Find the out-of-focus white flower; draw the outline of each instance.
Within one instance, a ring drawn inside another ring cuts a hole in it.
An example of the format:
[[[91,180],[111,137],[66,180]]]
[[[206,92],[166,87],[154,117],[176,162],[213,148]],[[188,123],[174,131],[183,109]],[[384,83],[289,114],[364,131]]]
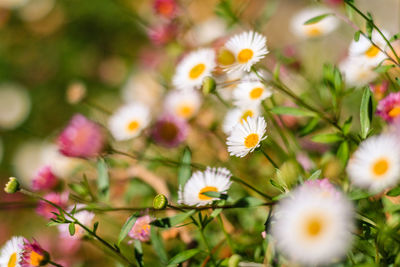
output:
[[[398,138],[390,134],[382,134],[380,135],[371,137],[361,143],[359,147],[350,159],[347,169],[348,174],[352,182],[357,186],[371,190],[373,192],[377,192],[395,185],[400,181],[400,144]]]
[[[194,38],[195,36],[196,44],[199,45],[204,45],[210,43],[218,38],[223,37],[226,33],[226,26],[225,22],[221,19],[217,18],[213,18],[205,21],[204,22],[196,23],[192,31]]]
[[[242,123],[238,123],[232,130],[229,137],[227,139],[228,151],[232,156],[243,157],[247,155],[248,153],[253,152],[256,148],[260,146],[260,142],[266,138],[264,135],[266,131],[266,123],[263,117],[247,117],[247,120]]]
[[[187,120],[193,117],[198,111],[200,107],[201,103],[201,97],[198,91],[193,89],[186,90],[173,90],[167,94],[164,103],[164,109],[167,113],[171,113],[179,117]]]
[[[23,6],[31,0],[0,0],[0,7],[4,8],[11,9],[19,8]]]
[[[14,236],[16,237],[12,237],[9,241],[8,240],[2,248],[0,253],[0,266],[9,267],[19,267],[21,266],[19,262],[20,262],[22,255],[24,242],[24,238],[19,236]]]
[[[326,14],[332,13],[332,11],[328,9],[324,8],[316,7],[312,7],[310,8],[306,8],[302,10],[293,17],[291,21],[291,31],[297,36],[303,38],[310,38],[322,36],[327,34],[331,32],[336,29],[339,23],[338,19],[333,16],[329,16],[315,23],[304,25],[304,23],[313,18],[321,15]]]
[[[252,105],[260,105],[261,101],[271,96],[272,94],[271,88],[267,88],[264,84],[258,81],[243,81],[238,84],[233,93],[234,104],[240,107]]]
[[[133,103],[120,107],[110,118],[108,124],[109,129],[113,136],[117,141],[121,141],[130,139],[135,137],[139,135],[143,129],[149,125],[150,121],[150,112],[148,107],[140,103]]]
[[[247,107],[239,108],[235,108],[228,111],[225,117],[223,124],[223,130],[226,134],[230,134],[233,128],[239,123],[243,124],[243,122],[247,120],[248,117],[255,117],[259,116],[260,112],[259,106],[249,106]]]
[[[225,45],[225,48],[232,53],[233,57],[232,56],[233,62],[224,68],[229,72],[241,70],[248,72],[254,64],[260,61],[269,51],[267,50],[266,41],[267,41],[266,37],[258,33],[252,31],[248,31],[240,34],[235,35],[229,39]]]
[[[39,20],[43,18],[51,12],[55,5],[55,0],[30,0],[24,6],[23,5],[19,11],[20,17],[24,20],[30,22]],[[1,3],[2,0],[0,0]]]
[[[328,264],[343,257],[350,246],[352,237],[351,232],[353,228],[353,208],[350,202],[341,192],[326,186],[319,186],[315,183],[304,184],[290,193],[290,195],[279,203],[275,209],[274,219],[271,225],[271,231],[272,235],[276,241],[278,249],[282,251],[291,261],[309,266]]]
[[[173,83],[175,87],[181,90],[188,89],[198,89],[202,84],[203,79],[207,76],[210,76],[216,65],[215,60],[215,53],[213,49],[200,49],[190,53],[186,55],[178,65],[175,73],[173,79]]]
[[[360,87],[366,85],[375,80],[379,75],[373,70],[373,66],[366,64],[361,58],[357,57],[350,57],[340,64],[339,67],[344,76],[347,85],[350,86]]]
[[[25,89],[18,85],[10,83],[0,85],[0,128],[9,129],[13,129],[17,127],[24,122],[28,115],[30,111],[31,106],[31,102],[28,94]]]
[[[186,183],[183,188],[180,188],[178,193],[179,195],[178,203],[193,206],[201,206],[206,205],[217,199],[203,194],[209,192],[226,193],[229,188],[231,184],[230,179],[231,175],[230,171],[225,168],[212,168],[208,167],[205,172],[198,171],[194,173],[191,177]]]

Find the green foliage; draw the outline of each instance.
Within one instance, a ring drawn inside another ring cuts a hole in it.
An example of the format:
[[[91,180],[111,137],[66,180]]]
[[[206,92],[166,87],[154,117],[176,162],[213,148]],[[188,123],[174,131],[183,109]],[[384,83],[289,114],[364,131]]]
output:
[[[305,22],[304,21],[304,25],[309,25],[314,24],[322,20],[331,15],[332,15],[331,13],[327,13],[325,14],[324,14],[314,17],[310,19]]]
[[[200,253],[202,251],[199,249],[190,249],[185,251],[184,251],[176,255],[172,258],[170,260],[168,263],[168,266],[174,266],[178,264],[186,261]]]
[[[130,230],[131,230],[137,219],[138,215],[138,213],[136,213],[130,216],[122,227],[118,238],[118,243],[116,244],[120,245],[120,244],[125,238],[128,234]]]
[[[365,87],[363,93],[362,100],[361,98],[360,114],[361,134],[361,138],[364,139],[366,138],[370,130],[370,127],[373,116],[372,96],[371,91],[369,87]]]

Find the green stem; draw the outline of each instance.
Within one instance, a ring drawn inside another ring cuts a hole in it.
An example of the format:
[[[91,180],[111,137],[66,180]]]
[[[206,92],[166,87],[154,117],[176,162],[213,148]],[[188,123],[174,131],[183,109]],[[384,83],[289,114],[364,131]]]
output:
[[[264,151],[262,147],[259,149],[262,153],[274,167],[274,168],[279,169],[278,165],[271,159],[273,158],[270,158],[268,154]]]
[[[204,228],[202,227],[201,226],[199,230],[200,234],[201,238],[202,238],[203,242],[205,245],[209,254],[210,259],[214,266],[216,266],[216,263],[214,258],[213,255],[211,248],[204,234]]]
[[[54,262],[50,260],[49,259],[48,263],[54,266],[59,267],[63,267],[63,266]]]
[[[224,224],[221,216],[220,213],[217,217],[222,229],[229,246],[233,254],[235,253],[235,248],[230,235],[229,234],[226,230],[224,226]]]
[[[232,176],[231,179],[233,181],[240,183],[245,186],[262,196],[267,199],[271,199],[273,198],[269,196],[257,189],[243,180],[238,177],[234,176]]]
[[[228,108],[230,108],[230,104],[225,101],[216,89],[215,91],[214,89],[213,94]]]

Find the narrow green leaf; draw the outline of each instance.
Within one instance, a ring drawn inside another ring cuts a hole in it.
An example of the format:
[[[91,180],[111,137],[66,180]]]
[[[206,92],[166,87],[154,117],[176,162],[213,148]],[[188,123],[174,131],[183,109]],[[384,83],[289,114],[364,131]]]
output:
[[[101,198],[101,199],[106,200],[108,200],[109,196],[109,181],[108,168],[106,163],[104,159],[100,157],[97,163],[98,179],[97,178],[98,187],[98,191]]]
[[[313,172],[309,178],[309,180],[315,180],[319,178],[321,174],[321,170],[315,170],[317,171]]]
[[[373,25],[371,21],[366,21],[366,30],[368,38],[371,39],[372,35],[373,27]]]
[[[343,141],[339,147],[337,151],[337,156],[341,162],[343,166],[346,166],[347,163],[349,158],[349,145],[347,141]]]
[[[314,131],[317,127],[320,119],[318,118],[313,118],[300,130],[299,135],[301,136],[305,136],[309,134]]]
[[[296,107],[280,106],[279,107],[275,107],[271,109],[271,112],[275,114],[284,115],[301,116],[316,117],[317,115],[316,113],[306,110],[301,109]]]
[[[357,200],[367,198],[372,195],[374,194],[360,189],[355,189],[349,193],[349,198],[352,200]]]
[[[181,165],[178,171],[178,182],[179,186],[184,186],[188,179],[190,178],[191,174],[191,152],[189,148],[187,146],[184,150],[183,155],[181,159]]]
[[[308,20],[305,23],[304,21],[304,25],[308,25],[317,23],[318,22],[331,15],[333,14],[329,13],[326,13],[328,14],[323,14],[312,18]]]
[[[392,189],[388,192],[387,193],[388,196],[399,196],[400,194],[400,187],[396,187]]]
[[[352,116],[348,118],[344,123],[342,128],[343,134],[347,135],[350,131],[351,126],[352,122]]]
[[[364,139],[366,138],[368,134],[370,129],[370,125],[372,118],[372,96],[370,88],[365,86],[361,102],[360,111],[361,136],[363,140]]]
[[[399,39],[400,37],[400,33],[396,33],[398,34],[393,35],[389,41],[391,42]]]
[[[72,237],[75,233],[75,223],[73,222],[69,224],[69,232]]]
[[[191,216],[197,211],[195,210],[191,210],[191,211],[184,213],[178,214],[174,216],[170,217],[161,218],[153,221],[151,224],[157,227],[164,228],[169,228],[178,224],[184,221]]]
[[[125,238],[128,234],[131,229],[135,223],[138,215],[136,212],[135,214],[131,215],[122,227],[119,235],[117,244],[120,245],[120,244]]]
[[[214,198],[223,198],[224,195],[227,195],[219,192],[211,191],[209,191],[207,192],[202,193],[203,195]]]
[[[275,65],[275,67],[273,72],[273,76],[275,80],[279,81],[280,79],[280,70],[281,66],[279,62]]]
[[[168,262],[168,258],[167,253],[164,246],[162,239],[160,237],[158,229],[155,227],[151,227],[150,229],[151,243],[157,255],[160,259],[162,264],[164,265]]]
[[[95,234],[98,228],[99,222],[95,222],[93,227],[93,231]]]
[[[144,267],[143,254],[143,250],[141,242],[138,240],[134,240],[133,245],[134,243],[134,247],[135,257],[136,261],[139,267]]]
[[[188,260],[196,255],[202,251],[199,249],[188,249],[190,250],[186,250],[176,255],[172,258],[170,260],[168,263],[168,265],[176,265],[180,263],[184,262]]]
[[[312,141],[320,143],[334,143],[343,140],[343,138],[341,135],[334,133],[331,133],[327,134],[321,134],[315,135],[311,138],[312,140]]]
[[[354,39],[357,43],[358,42],[361,34],[361,31],[357,31],[354,35]]]
[[[381,66],[377,66],[374,70],[376,72],[381,74],[385,73],[392,68],[396,66],[392,65],[379,65]]]

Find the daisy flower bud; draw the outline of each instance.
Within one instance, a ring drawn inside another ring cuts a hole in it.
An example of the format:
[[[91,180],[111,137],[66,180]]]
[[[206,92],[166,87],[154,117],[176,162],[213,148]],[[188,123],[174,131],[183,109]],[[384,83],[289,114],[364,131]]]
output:
[[[20,185],[17,179],[13,177],[10,177],[9,180],[5,186],[4,191],[9,194],[11,194],[15,193],[20,190]]]
[[[207,95],[214,92],[216,88],[216,83],[214,79],[212,77],[208,76],[209,77],[205,77],[202,84],[202,91],[204,95]]]
[[[36,241],[30,242],[26,239],[24,239],[22,258],[20,262],[21,266],[22,267],[30,267],[43,266],[47,264],[49,262],[50,258],[49,253],[42,248]]]
[[[136,221],[132,228],[129,232],[128,235],[133,239],[140,240],[138,241],[144,242],[148,242],[150,239],[150,232],[151,226],[150,224],[152,220],[150,216],[148,215],[144,215],[146,216],[139,217]]]
[[[153,200],[153,208],[158,210],[165,209],[168,204],[168,200],[165,195],[161,194],[158,194]]]
[[[81,157],[85,158],[98,156],[102,151],[104,147],[105,143],[105,137],[104,133],[102,129],[99,125],[88,119],[84,115],[77,114],[72,118],[67,126],[59,136],[57,140],[58,146],[61,153],[66,156],[73,157]]]

